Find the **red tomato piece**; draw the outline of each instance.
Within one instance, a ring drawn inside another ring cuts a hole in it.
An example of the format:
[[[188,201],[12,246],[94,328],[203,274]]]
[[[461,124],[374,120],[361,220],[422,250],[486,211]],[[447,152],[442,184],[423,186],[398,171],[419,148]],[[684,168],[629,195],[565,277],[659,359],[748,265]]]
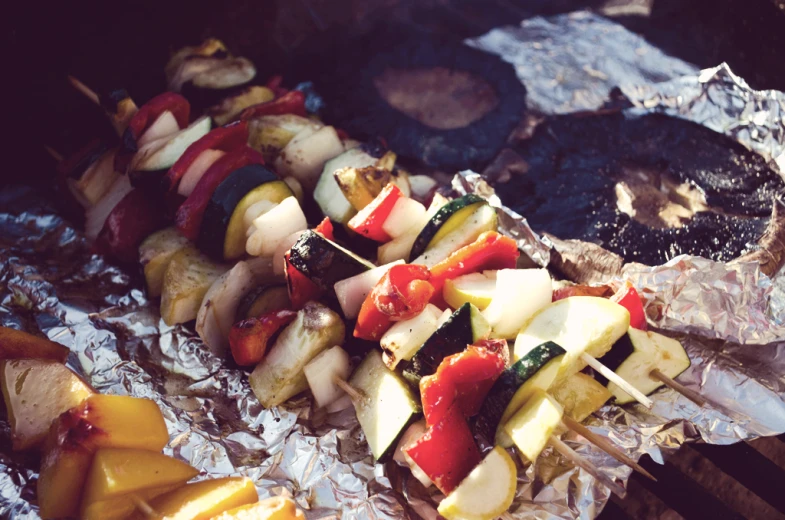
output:
[[[430,274],[426,266],[412,264],[394,265],[380,280],[367,296],[359,312],[354,332],[355,337],[369,340],[378,341],[390,327],[393,321],[403,321],[414,317],[421,313],[431,298],[434,290],[433,286],[429,282]]]

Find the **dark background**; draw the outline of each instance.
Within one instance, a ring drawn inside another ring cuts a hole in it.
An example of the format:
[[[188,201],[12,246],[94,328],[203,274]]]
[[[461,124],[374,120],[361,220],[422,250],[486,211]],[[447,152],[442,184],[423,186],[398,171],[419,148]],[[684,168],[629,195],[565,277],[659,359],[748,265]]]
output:
[[[112,135],[102,113],[68,87],[64,77],[71,73],[96,89],[125,86],[139,104],[164,89],[163,67],[171,51],[185,44],[196,44],[209,35],[223,39],[235,54],[249,57],[258,65],[260,78],[282,71],[289,76],[307,77],[314,52],[329,52],[329,40],[350,36],[379,22],[400,21],[420,29],[451,34],[457,37],[480,34],[494,26],[513,23],[538,14],[554,14],[582,8],[594,8],[606,12],[669,53],[705,68],[727,60],[735,71],[757,88],[785,89],[785,0],[451,0],[257,0],[229,2],[179,1],[148,2],[12,2],[3,7],[2,26],[4,66],[2,86],[5,104],[2,181],[47,182],[54,164],[42,150],[45,143],[66,155],[97,134]]]

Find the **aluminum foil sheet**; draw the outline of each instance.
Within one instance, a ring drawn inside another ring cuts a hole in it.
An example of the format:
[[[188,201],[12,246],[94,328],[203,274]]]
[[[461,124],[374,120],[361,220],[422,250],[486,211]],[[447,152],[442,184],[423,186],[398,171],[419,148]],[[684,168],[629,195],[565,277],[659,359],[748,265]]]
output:
[[[612,89],[621,85],[649,85],[684,76],[698,74],[698,67],[667,55],[618,23],[588,11],[580,11],[551,17],[535,17],[522,21],[519,26],[508,26],[494,29],[484,35],[465,41],[468,45],[499,56],[514,66],[518,76],[527,87],[527,105],[532,110],[548,114],[559,114],[598,109],[605,104]]]
[[[30,190],[0,191],[0,324],[43,333],[74,351],[68,362],[102,392],[152,398],[161,406],[172,438],[166,452],[201,469],[201,477],[243,474],[255,479],[260,496],[291,495],[311,518],[385,519],[402,517],[436,519],[436,499],[396,465],[374,465],[351,407],[330,415],[313,411],[309,397],[300,397],[276,409],[264,410],[249,389],[246,372],[232,368],[212,354],[187,326],[167,327],[159,318],[156,302],[147,301],[137,266],[118,267],[91,253],[80,233]],[[628,279],[646,296],[649,324],[683,342],[693,364],[678,380],[704,394],[711,403],[702,409],[669,389],[654,393],[654,408],[605,406],[589,423],[592,428],[608,436],[635,458],[647,453],[660,462],[686,440],[722,444],[785,432],[785,317],[785,276],[771,281],[750,264],[728,266],[693,257],[677,257],[664,266],[628,268],[616,283]],[[781,164],[782,153],[781,104],[766,104],[727,71],[703,72],[667,56],[613,22],[586,12],[547,18],[533,18],[516,27],[498,29],[470,43],[514,63],[529,91],[531,107],[547,114],[597,108],[606,101],[609,89],[617,85],[644,110],[673,110],[734,136]],[[608,498],[608,492],[584,472],[565,464],[558,455],[546,450],[535,465],[520,469],[517,497],[505,519],[595,518]],[[0,449],[0,518],[35,519],[35,462],[7,450],[8,425],[0,422],[4,449]],[[515,238],[535,264],[547,265],[550,244],[536,235],[521,216],[501,207],[491,188],[477,175],[466,171],[453,184],[454,189],[481,194],[497,207],[504,232]],[[625,481],[631,470],[570,433],[565,440],[607,473]],[[661,83],[684,75],[705,79],[697,96],[694,79]]]

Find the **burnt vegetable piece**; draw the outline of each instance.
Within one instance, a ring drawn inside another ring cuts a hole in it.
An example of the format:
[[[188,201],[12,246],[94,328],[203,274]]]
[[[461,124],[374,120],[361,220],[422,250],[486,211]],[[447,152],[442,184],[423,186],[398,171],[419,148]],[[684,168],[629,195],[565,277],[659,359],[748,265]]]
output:
[[[291,249],[289,261],[294,268],[308,278],[321,289],[332,291],[335,283],[372,269],[376,266],[345,248],[313,231],[308,229],[297,241]]]
[[[518,152],[527,165],[527,171],[496,187],[505,204],[525,216],[536,231],[547,232],[561,239],[578,239],[599,245],[631,262],[658,265],[679,254],[699,255],[719,261],[729,261],[754,248],[769,223],[773,199],[784,195],[785,187],[778,175],[767,167],[764,159],[729,138],[694,123],[657,114],[639,116],[625,113],[555,116],[541,123],[530,138],[518,144]]]
[[[471,48],[456,40],[440,40],[394,28],[375,31],[366,40],[349,42],[350,47],[317,81],[317,87],[326,99],[326,117],[357,138],[383,136],[391,148],[403,156],[418,159],[430,166],[444,168],[478,167],[491,160],[520,119],[525,109],[525,89],[518,79],[512,66],[497,57]]]

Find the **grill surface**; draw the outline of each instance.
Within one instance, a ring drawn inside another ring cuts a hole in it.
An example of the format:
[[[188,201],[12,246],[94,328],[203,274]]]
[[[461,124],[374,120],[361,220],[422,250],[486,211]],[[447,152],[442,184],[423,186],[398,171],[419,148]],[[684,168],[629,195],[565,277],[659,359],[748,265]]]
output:
[[[302,51],[324,42],[325,34],[357,31],[379,20],[396,20],[421,31],[444,33],[461,38],[482,34],[494,26],[515,23],[533,15],[548,15],[584,8],[597,8],[671,54],[706,68],[725,61],[754,87],[785,90],[785,70],[781,63],[785,42],[785,0],[424,0],[416,1],[396,0],[241,0],[221,9],[213,1],[192,1],[82,4],[13,2],[1,23],[10,70],[6,123],[14,125],[6,161],[2,181],[47,179],[52,173],[52,165],[41,149],[41,143],[53,143],[65,151],[82,143],[104,124],[103,117],[63,85],[65,76],[71,72],[97,88],[124,84],[137,99],[146,99],[163,89],[161,72],[169,50],[213,34],[223,39],[236,53],[254,59],[263,75],[281,71],[307,78],[307,67],[294,71]],[[686,446],[662,467],[645,457],[641,464],[659,479],[656,484],[634,474],[626,500],[611,499],[600,518],[667,519],[785,518],[785,436],[721,447],[700,445]]]

